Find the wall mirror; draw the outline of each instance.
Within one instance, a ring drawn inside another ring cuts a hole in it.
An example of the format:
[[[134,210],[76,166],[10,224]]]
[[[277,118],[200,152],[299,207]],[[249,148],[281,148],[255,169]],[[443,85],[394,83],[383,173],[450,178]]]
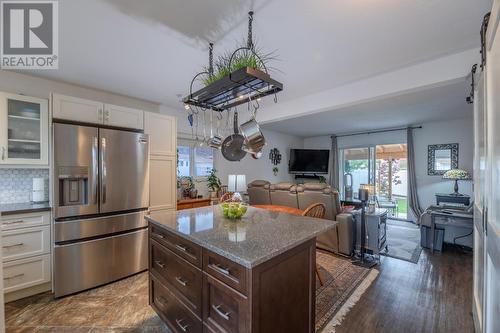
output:
[[[446,144],[428,145],[428,175],[442,175],[449,170],[458,168],[458,143],[451,144]]]

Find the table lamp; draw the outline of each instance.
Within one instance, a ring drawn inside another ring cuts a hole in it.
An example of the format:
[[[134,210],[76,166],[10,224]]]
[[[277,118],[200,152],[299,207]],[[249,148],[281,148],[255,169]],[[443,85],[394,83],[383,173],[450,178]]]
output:
[[[360,188],[366,191],[367,199],[364,201],[368,201],[368,213],[373,213],[375,210],[375,202],[374,198],[375,194],[375,186],[372,184],[360,184]]]
[[[246,180],[246,176],[244,175],[234,175],[232,174],[228,176],[228,191],[237,194],[240,198],[241,200],[241,196],[240,192],[246,192],[247,187]]]
[[[464,195],[459,193],[458,180],[470,180],[471,178],[468,172],[464,170],[458,169],[452,169],[444,173],[443,178],[444,179],[448,179],[453,180],[455,181],[454,188],[454,193],[453,193],[449,195],[458,196],[462,196]]]

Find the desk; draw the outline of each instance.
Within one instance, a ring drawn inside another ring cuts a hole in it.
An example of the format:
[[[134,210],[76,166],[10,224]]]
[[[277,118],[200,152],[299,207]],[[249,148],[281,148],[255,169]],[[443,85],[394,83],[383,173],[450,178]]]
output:
[[[459,195],[449,194],[437,193],[435,194],[436,198],[436,202],[438,206],[441,202],[445,202],[458,204],[462,204],[466,206],[469,206],[470,202],[470,196],[466,195]]]
[[[459,227],[473,228],[473,214],[468,214],[460,212],[454,212],[450,214],[442,211],[433,211],[429,214],[431,214],[431,253],[435,252],[434,251],[435,229],[436,224],[445,225],[449,225]],[[446,217],[447,222],[436,223],[436,217]]]

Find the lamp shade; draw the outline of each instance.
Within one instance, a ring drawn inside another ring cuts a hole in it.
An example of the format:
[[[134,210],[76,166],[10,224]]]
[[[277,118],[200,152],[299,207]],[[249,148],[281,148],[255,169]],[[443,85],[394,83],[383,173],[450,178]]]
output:
[[[246,176],[244,175],[229,175],[228,178],[228,191],[233,192],[245,192],[246,190]]]
[[[367,190],[369,196],[373,196],[375,193],[375,186],[372,184],[360,184],[360,188]]]
[[[471,179],[470,175],[466,170],[458,169],[452,169],[444,173],[443,178],[443,179],[460,180],[469,180]]]

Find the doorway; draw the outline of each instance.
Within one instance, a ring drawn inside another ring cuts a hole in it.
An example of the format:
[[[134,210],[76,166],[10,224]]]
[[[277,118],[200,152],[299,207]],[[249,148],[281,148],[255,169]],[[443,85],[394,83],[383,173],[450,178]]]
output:
[[[379,207],[387,209],[391,218],[406,221],[408,220],[407,181],[407,147],[406,143],[399,143],[397,144],[387,144],[348,148],[340,149],[341,171],[340,179],[341,185],[341,194],[343,199],[349,195],[349,191],[352,191],[352,198],[357,199],[359,189],[361,184],[373,184],[375,187],[375,198]]]

